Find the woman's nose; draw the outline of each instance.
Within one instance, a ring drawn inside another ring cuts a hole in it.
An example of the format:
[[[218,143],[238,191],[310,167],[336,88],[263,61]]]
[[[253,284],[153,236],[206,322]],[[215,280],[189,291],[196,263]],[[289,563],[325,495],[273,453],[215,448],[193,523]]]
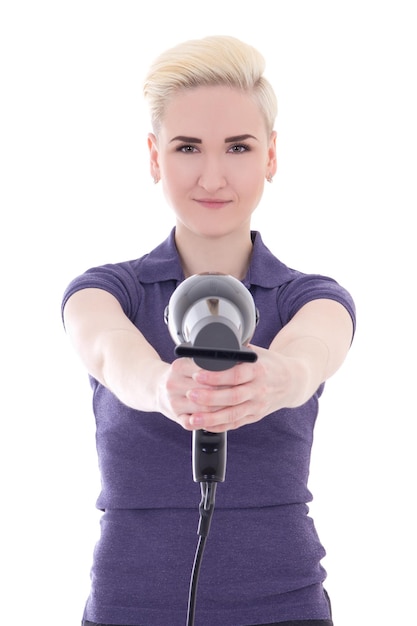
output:
[[[224,167],[222,167],[221,163],[214,159],[212,160],[206,160],[199,177],[198,184],[207,191],[212,193],[226,186],[226,176],[224,171]]]

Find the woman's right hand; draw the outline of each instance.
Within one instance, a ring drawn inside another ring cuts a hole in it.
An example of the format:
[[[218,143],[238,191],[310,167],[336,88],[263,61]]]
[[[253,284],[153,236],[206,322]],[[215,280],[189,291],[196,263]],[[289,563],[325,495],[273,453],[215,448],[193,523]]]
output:
[[[196,382],[195,378],[201,368],[190,358],[178,358],[170,364],[164,364],[157,386],[157,410],[169,418],[181,425],[184,429],[191,430],[195,429],[190,420],[194,413],[203,411],[208,412],[214,412],[224,407],[217,406],[203,407],[191,399],[192,391],[198,388],[205,388],[206,386]]]

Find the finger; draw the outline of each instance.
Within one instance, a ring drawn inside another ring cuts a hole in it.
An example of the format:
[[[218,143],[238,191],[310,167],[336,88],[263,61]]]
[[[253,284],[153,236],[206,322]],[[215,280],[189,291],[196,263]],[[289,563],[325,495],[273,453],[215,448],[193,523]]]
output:
[[[175,373],[187,377],[192,377],[196,376],[200,369],[195,363],[193,359],[186,357],[180,357],[182,358],[175,359],[172,363],[172,368]]]
[[[200,412],[204,412],[206,407],[212,411],[217,410],[222,407],[239,405],[247,401],[251,398],[252,394],[251,386],[246,384],[237,386],[217,388],[207,387],[196,387],[191,389],[187,392],[187,396],[194,404],[198,406]]]
[[[204,430],[217,433],[230,431],[235,430],[243,426],[259,421],[260,417],[253,415],[246,415],[246,416],[233,422],[222,423],[210,426],[205,426]],[[190,429],[193,430],[202,428],[202,426],[196,426],[193,421],[193,416],[190,416],[190,420],[188,430]]]
[[[253,412],[253,408],[251,403],[244,403],[235,407],[229,406],[210,413],[198,412],[190,415],[189,422],[193,428],[202,428],[214,432],[221,432],[234,429],[246,424],[252,423],[259,420],[261,416]]]
[[[252,381],[255,375],[254,364],[240,363],[226,370],[214,371],[202,369],[195,372],[192,376],[194,381],[200,384],[218,387],[226,386],[227,387],[240,385]]]

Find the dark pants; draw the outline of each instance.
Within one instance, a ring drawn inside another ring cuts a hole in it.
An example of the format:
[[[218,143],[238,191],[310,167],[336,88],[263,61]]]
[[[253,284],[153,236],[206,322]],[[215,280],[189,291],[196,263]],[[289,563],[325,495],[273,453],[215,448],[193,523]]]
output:
[[[265,624],[251,625],[254,626],[333,626],[333,622],[330,618],[329,620],[298,620],[288,621],[276,623]],[[124,626],[122,625],[110,625],[95,623],[88,621],[83,621],[81,626]],[[324,592],[328,601],[331,613],[331,606],[330,599],[325,589]]]
[[[253,626],[333,626],[332,620],[328,619],[311,619],[307,620],[297,620],[289,622],[276,622],[273,624],[253,624]],[[116,624],[112,625],[108,624],[97,624],[94,622],[86,622],[82,622],[82,626],[124,626],[121,624]]]

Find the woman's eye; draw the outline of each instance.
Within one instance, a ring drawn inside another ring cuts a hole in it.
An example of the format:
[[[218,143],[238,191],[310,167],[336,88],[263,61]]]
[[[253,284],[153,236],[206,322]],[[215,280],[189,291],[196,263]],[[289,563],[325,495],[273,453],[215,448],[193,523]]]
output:
[[[186,144],[188,145],[185,145],[179,146],[177,150],[180,152],[187,153],[193,153],[197,151],[197,149],[195,146]]]
[[[234,153],[243,153],[250,150],[250,148],[248,145],[244,144],[235,144],[229,148],[229,152]]]

